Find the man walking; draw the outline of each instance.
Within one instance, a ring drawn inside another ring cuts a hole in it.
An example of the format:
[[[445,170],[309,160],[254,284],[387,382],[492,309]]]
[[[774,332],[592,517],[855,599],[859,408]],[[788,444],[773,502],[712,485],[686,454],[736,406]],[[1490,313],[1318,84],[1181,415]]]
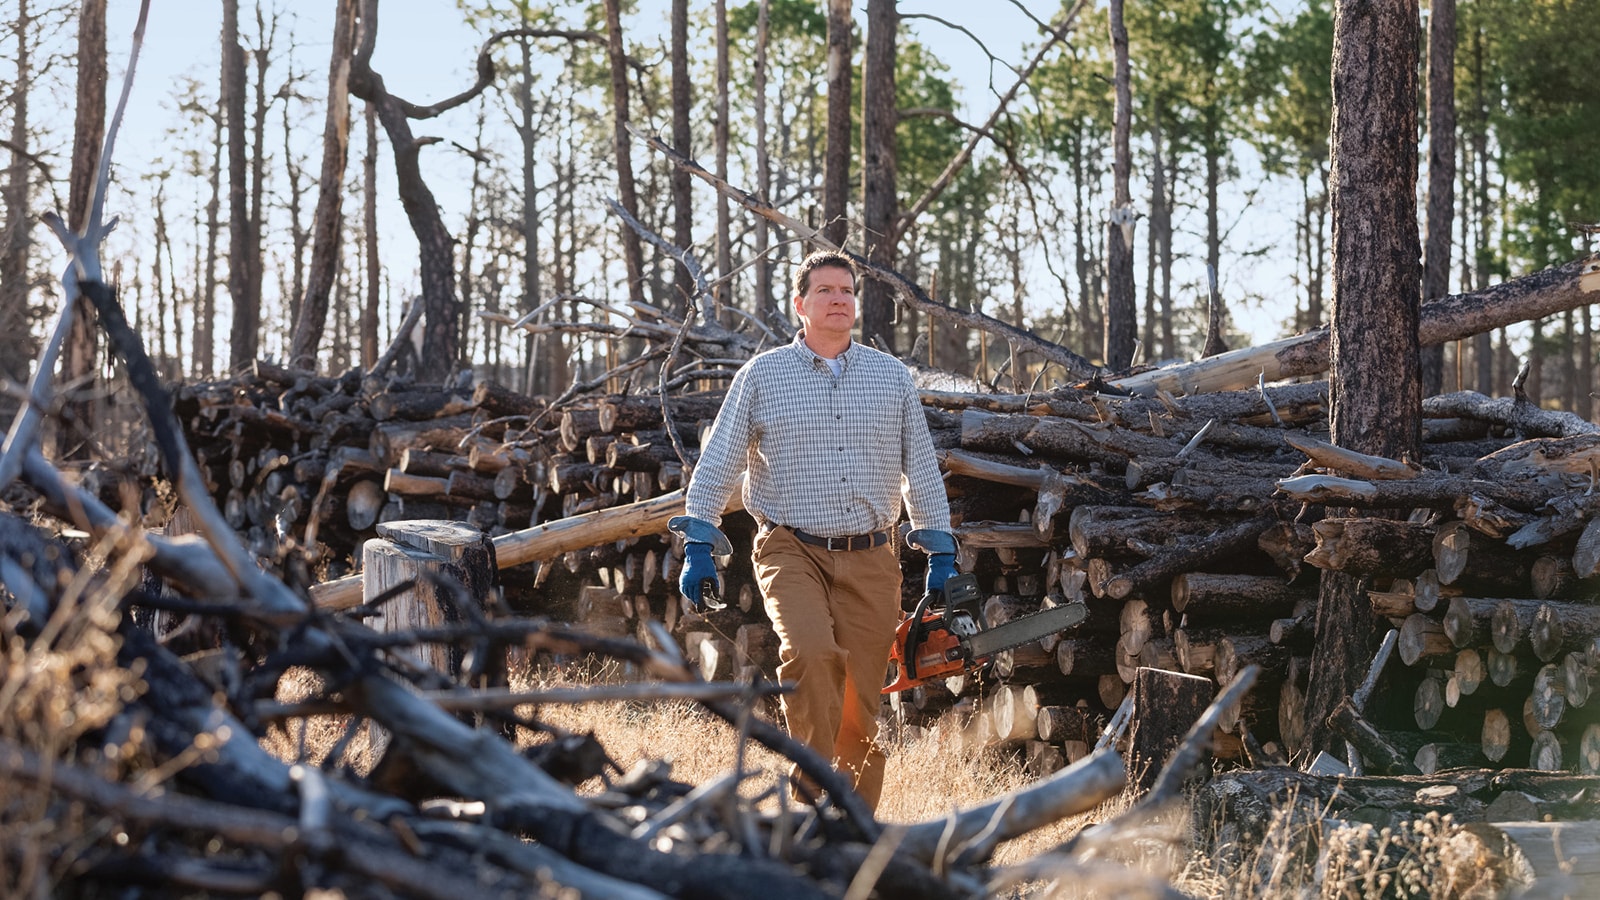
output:
[[[894,357],[851,341],[857,313],[855,266],[846,255],[820,251],[804,259],[794,277],[794,306],[803,327],[792,343],[755,356],[735,376],[688,486],[685,513],[668,524],[686,543],[680,590],[696,607],[702,603],[702,585],[718,580],[713,555],[731,554],[731,545],[719,529],[720,515],[741,473],[745,475],[743,503],[759,525],[752,558],[767,612],[780,641],[779,679],[795,684],[782,703],[790,734],[833,762],[874,810],[881,794],[885,757],[876,743],[878,711],[890,644],[900,615],[901,572],[892,532],[904,504],[913,527],[906,541],[929,554],[927,585],[940,589],[955,572],[956,543],[950,529],[949,507],[918,394],[906,366]]]

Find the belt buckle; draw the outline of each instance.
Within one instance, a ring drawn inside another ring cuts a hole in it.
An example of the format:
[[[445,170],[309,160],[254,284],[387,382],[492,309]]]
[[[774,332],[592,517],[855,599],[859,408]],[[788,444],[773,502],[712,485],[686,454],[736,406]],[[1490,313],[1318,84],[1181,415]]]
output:
[[[846,551],[851,549],[851,538],[847,536],[845,537],[828,537],[826,540],[826,549],[831,552]],[[841,542],[841,546],[835,546],[835,541]]]

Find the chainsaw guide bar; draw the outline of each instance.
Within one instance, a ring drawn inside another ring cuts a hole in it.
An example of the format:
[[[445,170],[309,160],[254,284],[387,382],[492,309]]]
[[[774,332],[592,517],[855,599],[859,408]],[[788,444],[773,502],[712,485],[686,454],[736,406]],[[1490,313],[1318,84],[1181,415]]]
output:
[[[890,652],[890,673],[894,680],[882,690],[890,694],[939,678],[960,674],[986,665],[994,654],[1035,641],[1077,625],[1087,617],[1087,606],[1080,601],[1057,606],[986,628],[977,609],[981,597],[975,575],[967,574],[948,579],[944,590],[925,593],[912,614],[900,622]],[[932,607],[935,600],[946,601],[943,608]]]
[[[1082,601],[1054,607],[1021,617],[969,636],[966,643],[969,652],[975,657],[986,657],[1005,650],[1012,649],[1043,638],[1079,624],[1087,617],[1087,607]]]

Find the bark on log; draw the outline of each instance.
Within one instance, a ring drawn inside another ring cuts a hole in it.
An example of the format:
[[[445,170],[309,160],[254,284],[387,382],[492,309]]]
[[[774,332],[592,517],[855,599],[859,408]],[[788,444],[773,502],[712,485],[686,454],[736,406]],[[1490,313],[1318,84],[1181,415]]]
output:
[[[1483,644],[1489,641],[1494,614],[1501,600],[1489,598],[1474,598],[1457,596],[1451,598],[1442,622],[1445,633],[1455,647],[1466,648]]]
[[[1535,319],[1594,302],[1594,295],[1600,291],[1600,263],[1593,256],[1509,281],[1481,291],[1439,298],[1421,305],[1419,335],[1421,346],[1447,343],[1520,321]],[[1271,382],[1324,372],[1328,365],[1329,332],[1324,327],[1310,333],[1212,357],[1193,363],[1179,364],[1112,381],[1115,386],[1148,397],[1162,390],[1175,395],[1243,389],[1262,381]]]
[[[1046,705],[1039,708],[1035,720],[1035,728],[1039,740],[1059,745],[1069,741],[1077,741],[1091,744],[1098,739],[1106,724],[1106,717],[1079,706]]]
[[[1129,739],[1129,764],[1133,782],[1145,791],[1155,784],[1163,766],[1194,723],[1206,710],[1214,694],[1212,682],[1205,678],[1151,668],[1139,668],[1132,683],[1136,717]]]
[[[1095,678],[1113,672],[1115,668],[1115,655],[1110,643],[1099,638],[1081,637],[1070,637],[1058,642],[1055,649],[1055,657],[1058,671],[1064,676]]]
[[[1107,580],[1104,586],[1105,595],[1120,600],[1184,572],[1206,568],[1221,558],[1255,545],[1258,538],[1273,523],[1271,519],[1263,517],[1235,523],[1208,536],[1185,541],[1159,555],[1129,568]]]
[[[1317,567],[1357,575],[1405,577],[1425,567],[1433,560],[1434,529],[1420,523],[1373,517],[1326,518],[1312,525],[1317,544],[1304,560]]]
[[[498,583],[494,549],[486,536],[459,523],[438,521],[387,522],[379,526],[380,538],[366,542],[364,553],[364,601],[370,604],[391,589],[409,581],[413,585],[408,591],[385,602],[368,622],[377,631],[425,630],[461,620],[463,601],[483,609]],[[447,644],[412,648],[413,659],[442,673],[459,672],[460,660]],[[462,593],[454,597],[445,581],[461,585]]]
[[[539,560],[555,558],[566,552],[624,538],[663,533],[670,517],[683,513],[683,494],[674,492],[650,500],[563,519],[495,538],[494,542],[499,566],[508,568]],[[332,610],[349,608],[360,602],[361,576],[357,575],[315,585],[311,589],[312,597],[319,607]],[[729,511],[743,508],[740,490],[735,490],[730,499]]]
[[[1430,742],[1419,748],[1412,758],[1412,763],[1421,775],[1432,775],[1444,770],[1476,765],[1480,765],[1485,762],[1480,745],[1469,743],[1447,742]]]
[[[987,858],[989,852],[1000,843],[1060,819],[1087,811],[1122,790],[1127,778],[1122,761],[1115,751],[1107,750],[1092,755],[1021,791],[980,805],[956,811],[946,819],[912,825],[905,830],[900,845],[900,850],[913,859],[930,861],[949,849],[962,848],[974,858]]]
[[[1382,774],[1395,775],[1420,774],[1410,760],[1398,750],[1356,710],[1347,697],[1336,707],[1329,720],[1329,727],[1356,747],[1365,762],[1380,770]]]
[[[1565,696],[1569,704],[1576,707],[1585,707],[1591,695],[1596,667],[1594,660],[1587,651],[1574,651],[1565,655],[1561,663],[1565,688]]]
[[[1549,662],[1557,658],[1563,651],[1579,649],[1591,643],[1600,633],[1600,607],[1557,601],[1544,601],[1537,606],[1529,632],[1529,640],[1535,655],[1540,661]]]
[[[1516,599],[1502,599],[1497,604],[1491,619],[1491,636],[1494,647],[1503,653],[1508,654],[1515,652],[1518,646],[1529,633],[1540,605],[1539,601]]]
[[[1398,653],[1403,663],[1408,666],[1423,664],[1436,665],[1445,660],[1454,660],[1457,649],[1445,632],[1444,626],[1437,620],[1423,614],[1413,614],[1404,620],[1399,630]]]

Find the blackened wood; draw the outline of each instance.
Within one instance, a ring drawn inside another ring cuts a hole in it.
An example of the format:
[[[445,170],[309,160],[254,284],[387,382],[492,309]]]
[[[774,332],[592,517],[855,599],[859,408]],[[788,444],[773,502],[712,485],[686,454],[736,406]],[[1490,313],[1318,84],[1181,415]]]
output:
[[[382,421],[398,419],[415,421],[428,420],[467,413],[476,408],[471,393],[465,391],[434,388],[417,388],[408,390],[390,390],[373,396],[368,402],[368,409],[375,420]]]
[[[1583,648],[1600,635],[1600,607],[1584,604],[1556,601],[1545,601],[1537,607],[1529,632],[1530,643],[1537,658],[1545,662],[1552,661],[1564,651]]]
[[[1136,716],[1129,739],[1129,768],[1133,783],[1146,791],[1155,784],[1161,769],[1189,729],[1205,711],[1214,693],[1211,680],[1181,673],[1140,667],[1133,681]]]
[[[1409,758],[1404,756],[1374,727],[1357,710],[1347,697],[1336,708],[1330,719],[1329,726],[1357,748],[1364,761],[1380,770],[1383,774],[1396,775],[1419,774]]]
[[[1106,716],[1086,708],[1075,706],[1048,705],[1040,707],[1036,715],[1035,727],[1040,740],[1056,744],[1068,741],[1077,741],[1092,743],[1097,740],[1106,723]]]
[[[1413,765],[1422,775],[1432,775],[1446,769],[1450,769],[1472,765],[1480,765],[1486,761],[1480,746],[1473,743],[1451,742],[1430,742],[1419,748],[1412,758]]]
[[[1172,540],[1208,534],[1216,529],[1215,524],[1203,517],[1182,513],[1164,513],[1142,506],[1111,507],[1099,506],[1079,506],[1072,511],[1069,521],[1068,532],[1073,547],[1082,558],[1109,557],[1145,559],[1158,552]]]
[[[1209,535],[1180,542],[1158,555],[1133,566],[1111,577],[1105,584],[1105,594],[1117,600],[1160,583],[1183,572],[1213,567],[1224,558],[1254,547],[1258,537],[1272,522],[1270,518],[1262,517],[1242,521],[1220,529]]]
[[[1312,526],[1317,543],[1304,560],[1318,568],[1336,570],[1355,575],[1409,576],[1433,562],[1434,529],[1422,524],[1400,520],[1366,517],[1323,519]]]
[[[1264,633],[1241,634],[1226,636],[1220,641],[1216,658],[1216,676],[1219,683],[1230,683],[1246,665],[1257,665],[1263,670],[1265,680],[1273,680],[1286,670],[1292,655],[1287,647],[1272,643]]]
[[[1068,637],[1058,642],[1055,649],[1055,657],[1058,671],[1065,676],[1094,678],[1115,671],[1115,659],[1112,647],[1113,641],[1090,637]]]
[[[1298,585],[1278,576],[1196,572],[1184,572],[1173,578],[1171,592],[1173,610],[1183,614],[1192,624],[1213,624],[1260,620],[1291,614],[1299,603],[1314,599],[1315,593],[1309,586]]]

